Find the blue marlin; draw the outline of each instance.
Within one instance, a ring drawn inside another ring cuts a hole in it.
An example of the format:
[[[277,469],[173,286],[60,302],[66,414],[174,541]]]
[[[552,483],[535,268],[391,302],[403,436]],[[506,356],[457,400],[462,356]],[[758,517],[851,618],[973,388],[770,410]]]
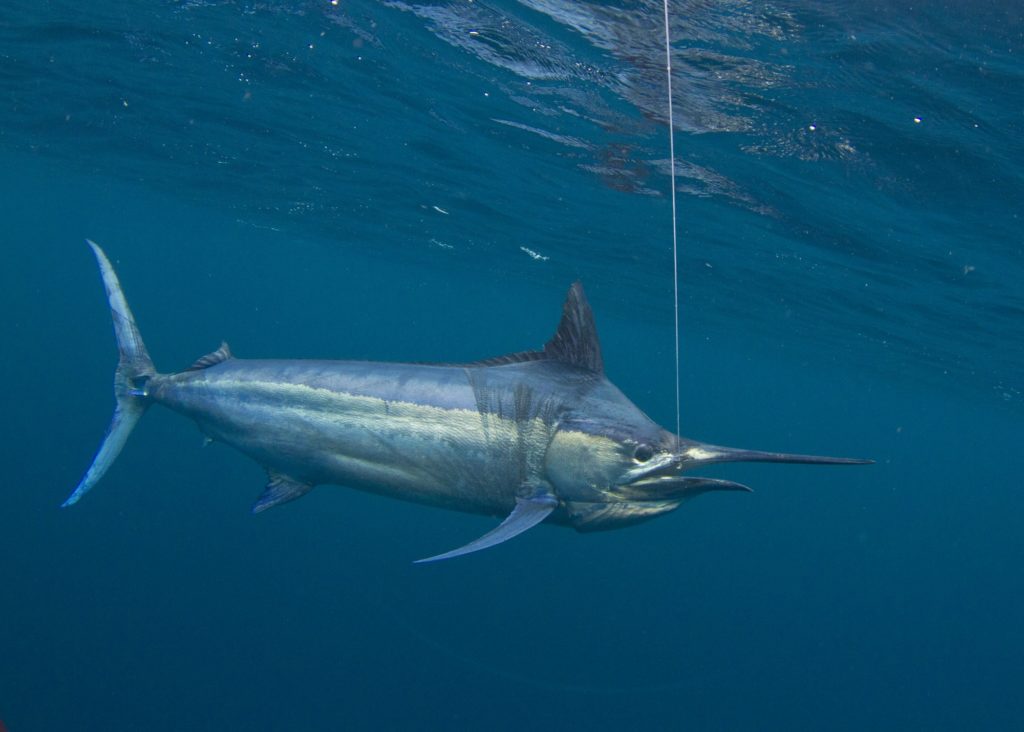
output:
[[[556,332],[541,350],[525,351],[474,362],[437,364],[314,360],[252,360],[235,358],[225,343],[180,373],[157,373],[110,261],[98,245],[88,240],[99,266],[112,315],[120,357],[114,376],[115,414],[92,464],[64,505],[76,504],[107,472],[147,408],[158,403],[194,420],[208,439],[230,445],[262,465],[269,480],[252,508],[254,514],[303,496],[319,484],[339,485],[444,508],[505,518],[496,528],[462,547],[418,561],[445,560],[499,544],[544,521],[587,531],[620,528],[667,513],[693,497],[711,491],[749,491],[749,487],[725,480],[684,475],[691,469],[720,462],[741,461],[856,465],[866,460],[754,451],[711,445],[681,437],[657,425],[606,378],[594,317],[579,282],[570,287]]]

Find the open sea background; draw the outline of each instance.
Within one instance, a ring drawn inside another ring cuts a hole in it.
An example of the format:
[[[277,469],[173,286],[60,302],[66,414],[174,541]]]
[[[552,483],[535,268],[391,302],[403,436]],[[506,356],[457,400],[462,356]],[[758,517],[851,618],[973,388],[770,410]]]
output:
[[[485,533],[495,522],[329,487],[256,518],[247,509],[266,481],[258,466],[220,445],[204,449],[195,428],[167,411],[151,410],[109,476],[74,509],[58,509],[90,461],[112,410],[110,383],[116,353],[101,285],[84,237],[98,240],[113,258],[158,368],[179,370],[226,338],[238,356],[462,361],[542,345],[556,324],[566,286],[582,278],[596,312],[609,376],[660,424],[674,424],[671,228],[661,4],[653,2],[429,0],[286,2],[0,2],[0,206],[4,486],[0,498],[0,714],[9,730],[675,729],[710,730],[1017,730],[1024,724],[1024,498],[1020,467],[1024,434],[1024,22],[1020,2],[675,1],[671,4],[680,230],[683,434],[741,447],[875,458],[873,467],[722,465],[712,474],[752,484],[758,493],[707,495],[671,515],[628,530],[586,535],[544,525],[500,548],[435,566],[409,564]]]

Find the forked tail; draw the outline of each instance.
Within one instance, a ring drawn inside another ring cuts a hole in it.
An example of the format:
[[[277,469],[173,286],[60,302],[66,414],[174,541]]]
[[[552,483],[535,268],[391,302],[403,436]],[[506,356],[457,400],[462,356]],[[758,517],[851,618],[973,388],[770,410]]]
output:
[[[124,296],[118,279],[110,262],[101,248],[90,240],[86,240],[97,259],[110,306],[120,357],[114,376],[115,412],[105,437],[91,465],[71,495],[61,506],[66,507],[75,503],[99,481],[120,453],[129,435],[148,406],[146,382],[156,372]]]

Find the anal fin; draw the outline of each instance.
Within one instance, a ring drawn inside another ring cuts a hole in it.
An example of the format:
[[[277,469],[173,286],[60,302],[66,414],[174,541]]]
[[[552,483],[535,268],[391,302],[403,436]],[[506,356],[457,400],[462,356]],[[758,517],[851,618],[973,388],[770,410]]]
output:
[[[425,563],[449,559],[482,550],[504,542],[526,531],[544,520],[558,505],[556,498],[542,495],[528,498],[517,497],[515,507],[509,515],[499,526],[475,540],[461,547],[445,553],[418,560],[413,563]]]
[[[300,498],[310,491],[314,486],[309,483],[303,482],[286,475],[270,470],[268,483],[264,490],[252,506],[252,513],[257,514],[281,504]]]

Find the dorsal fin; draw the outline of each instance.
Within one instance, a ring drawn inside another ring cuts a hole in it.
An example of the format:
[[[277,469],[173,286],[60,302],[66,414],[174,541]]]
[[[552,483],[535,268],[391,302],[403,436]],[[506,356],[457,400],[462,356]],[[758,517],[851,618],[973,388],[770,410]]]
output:
[[[219,348],[197,359],[187,370],[192,371],[205,369],[233,358],[230,348],[226,342],[222,342]]]
[[[481,359],[459,365],[472,366],[497,366],[520,363],[531,361],[545,360],[548,356],[542,351],[522,351],[489,358]]]
[[[587,300],[581,283],[577,280],[570,288],[563,306],[562,317],[555,334],[544,347],[544,353],[547,358],[563,362],[601,374],[603,373],[603,361],[593,313]]]
[[[603,375],[603,361],[594,318],[581,284],[578,280],[570,288],[563,306],[562,318],[555,333],[542,350],[521,351],[468,362],[429,362],[430,365],[443,366],[478,367],[498,366],[535,361],[551,360],[569,364]]]

